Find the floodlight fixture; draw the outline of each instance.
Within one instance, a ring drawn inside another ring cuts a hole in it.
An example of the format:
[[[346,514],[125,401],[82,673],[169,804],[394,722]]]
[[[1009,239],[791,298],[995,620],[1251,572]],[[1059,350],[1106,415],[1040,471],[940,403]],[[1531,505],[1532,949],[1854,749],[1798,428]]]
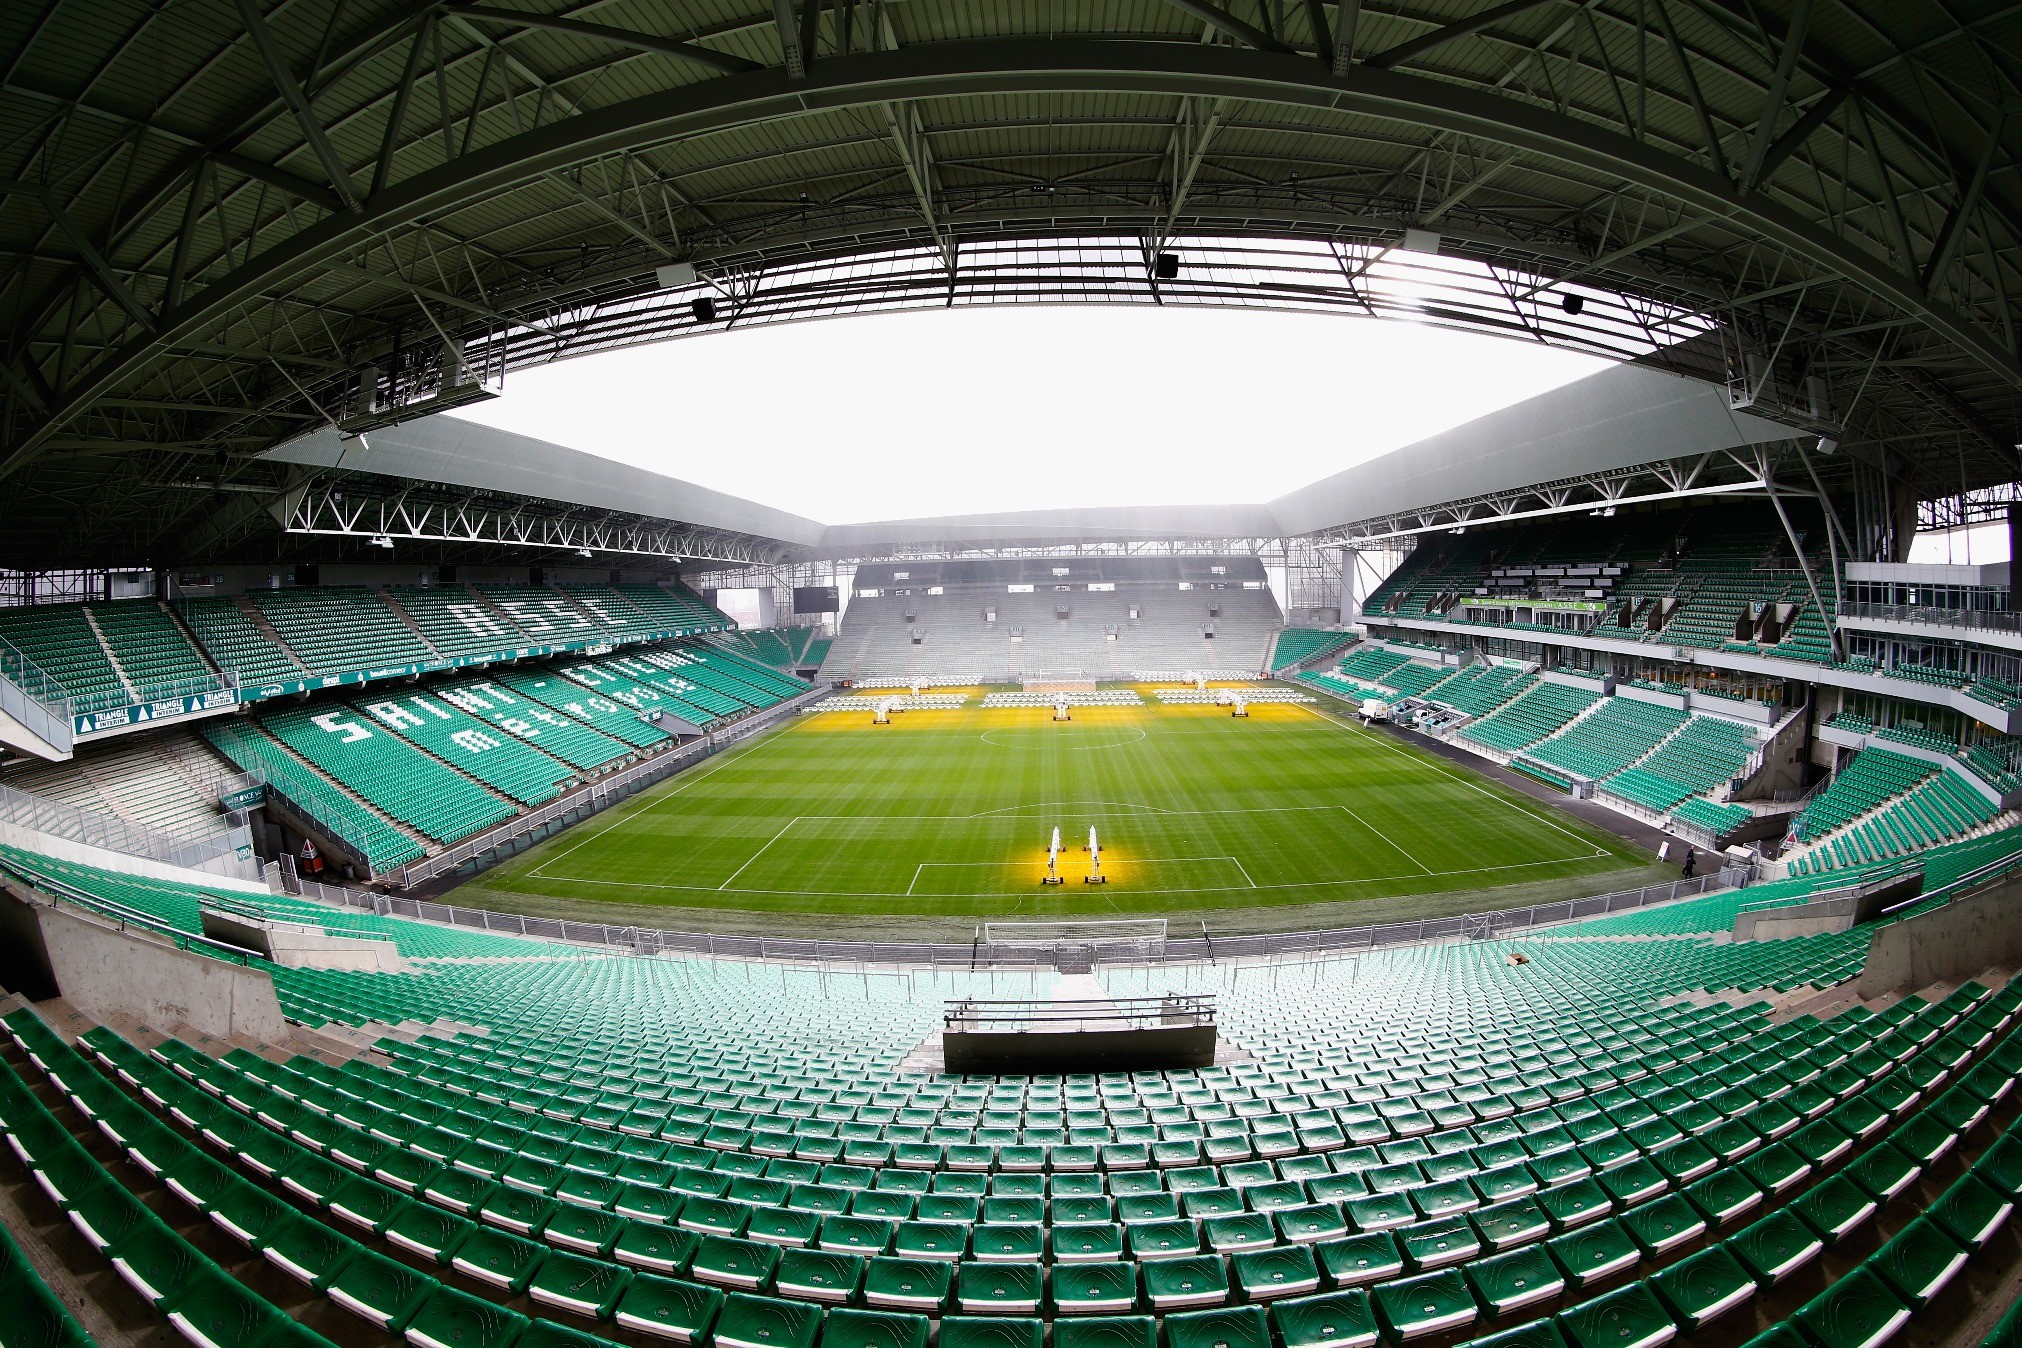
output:
[[[394,547],[393,541],[389,535],[375,535],[370,538],[369,542],[371,546],[389,549]]]

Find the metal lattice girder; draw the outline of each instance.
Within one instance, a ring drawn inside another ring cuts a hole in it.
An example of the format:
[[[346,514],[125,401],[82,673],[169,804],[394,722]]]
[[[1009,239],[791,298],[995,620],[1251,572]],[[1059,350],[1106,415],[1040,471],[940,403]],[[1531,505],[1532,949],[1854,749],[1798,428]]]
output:
[[[1631,467],[1476,496],[1355,522],[1309,536],[1310,543],[1361,546],[1431,533],[1451,532],[1471,525],[1503,523],[1555,515],[1590,514],[1638,505],[1716,495],[1764,494],[1767,480],[1763,472],[1727,455],[1718,460],[1710,454]],[[1779,489],[1786,495],[1812,495],[1786,485]]]
[[[1162,251],[1210,235],[1341,249],[1346,277],[1410,228],[1439,230],[1441,253],[1499,267],[1511,314],[1425,304],[1428,317],[1527,340],[1580,344],[1580,315],[1523,313],[1581,297],[1705,318],[1708,337],[1673,366],[1775,396],[1926,495],[2011,478],[2022,421],[2015,313],[2022,288],[2022,205],[2015,161],[2022,18],[2006,0],[1873,7],[1837,0],[1425,0],[1413,6],[1345,0],[1262,5],[1125,0],[1064,29],[1051,12],[780,0],[704,10],[680,0],[628,12],[565,3],[138,6],[47,0],[0,30],[0,105],[17,128],[0,198],[0,465],[71,511],[36,524],[46,546],[151,550],[175,532],[144,523],[192,467],[272,488],[252,455],[348,408],[361,368],[377,369],[393,404],[421,401],[441,376],[431,349],[475,342],[522,363],[577,353],[577,331],[652,294],[656,265],[692,262],[742,323],[779,271],[931,250],[950,303],[1116,296],[1071,285],[1073,239],[1125,236]],[[1047,273],[973,275],[994,244],[1064,240]],[[107,494],[74,457],[130,444],[123,490]],[[1197,301],[1298,307],[1294,291],[1218,293],[1188,265]],[[604,345],[661,338],[676,328],[604,324]],[[853,312],[868,290],[802,303],[797,316]]]
[[[678,525],[605,511],[557,511],[515,501],[441,497],[410,491],[379,495],[350,485],[308,484],[288,492],[273,502],[269,511],[288,534],[360,539],[414,540],[455,544],[484,544],[521,548],[737,564],[769,564],[784,560],[789,549],[774,541],[718,530]]]

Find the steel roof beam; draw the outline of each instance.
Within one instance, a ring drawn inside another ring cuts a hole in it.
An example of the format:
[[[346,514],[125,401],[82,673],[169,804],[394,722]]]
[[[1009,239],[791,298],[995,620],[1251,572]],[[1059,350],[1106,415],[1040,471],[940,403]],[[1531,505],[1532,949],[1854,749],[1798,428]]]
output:
[[[1364,64],[1379,69],[1391,69],[1415,59],[1453,40],[1476,33],[1548,3],[1559,3],[1561,0],[1507,0],[1503,3],[1399,44],[1365,59]]]
[[[658,37],[631,29],[617,28],[565,18],[460,3],[447,6],[449,14],[490,25],[552,31],[647,52],[670,56],[726,73],[740,73],[761,68],[757,63],[690,42]]]
[[[355,212],[360,204],[349,177],[308,100],[275,46],[260,9],[260,0],[238,0],[238,6],[247,30],[275,86],[294,115],[317,158],[347,210]]]
[[[38,201],[58,229],[76,250],[85,267],[103,291],[143,328],[153,330],[157,316],[141,302],[74,221],[49,188],[39,184],[0,178],[0,195],[14,194],[32,197]]]
[[[1434,79],[1372,68],[1337,81],[1311,60],[1207,44],[1059,39],[934,44],[827,59],[802,82],[771,69],[658,92],[531,129],[394,184],[360,212],[336,215],[311,225],[228,273],[168,315],[163,340],[187,340],[235,309],[360,249],[367,241],[602,154],[809,112],[903,99],[1020,92],[1115,92],[1228,97],[1414,123],[1545,155],[1676,200],[1697,214],[1758,235],[1908,311],[2008,385],[2022,385],[2022,363],[1998,341],[1928,294],[1920,280],[1887,265],[1867,250],[1761,195],[1743,197],[1727,176],[1580,119]],[[150,340],[129,342],[67,388],[49,418],[12,449],[0,472],[30,460],[36,445],[152,359],[160,347]]]

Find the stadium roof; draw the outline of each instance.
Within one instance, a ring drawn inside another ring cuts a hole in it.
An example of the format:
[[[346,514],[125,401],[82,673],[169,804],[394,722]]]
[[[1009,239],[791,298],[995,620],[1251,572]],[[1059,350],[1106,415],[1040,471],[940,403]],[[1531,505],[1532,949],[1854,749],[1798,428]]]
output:
[[[0,172],[1,472],[10,479],[9,562],[160,559],[246,537],[299,469],[260,456],[322,425],[365,430],[480,397],[504,368],[744,324],[921,305],[1072,299],[1394,313],[1614,355],[1718,383],[1768,419],[1841,442],[1831,474],[1860,461],[1927,495],[2016,478],[2022,391],[2014,317],[2022,285],[2022,11],[1996,0],[1913,6],[1866,0],[1227,0],[1129,0],[1099,7],[841,0],[496,0],[190,0],[40,0],[0,8],[0,107],[11,151]],[[755,415],[812,421],[786,368]],[[1214,353],[1177,351],[1174,378],[1213,381]],[[1227,396],[1325,397],[1325,390],[1263,388]]]
[[[1622,364],[1401,448],[1264,503],[1094,507],[1009,511],[827,525],[742,498],[556,444],[442,415],[352,438],[327,427],[269,452],[268,461],[291,466],[295,476],[268,509],[292,533],[341,540],[412,539],[463,547],[526,545],[749,563],[1143,542],[1210,546],[1329,533],[1344,539],[1446,526],[1474,517],[1462,503],[1494,500],[1498,510],[1581,510],[1634,496],[1642,479],[1674,494],[1680,486],[1651,475],[1677,463],[1703,491],[1751,490],[1762,482],[1750,450],[1788,438],[1788,426],[1727,408],[1724,393],[1698,381]],[[1422,522],[1427,507],[1453,507]]]

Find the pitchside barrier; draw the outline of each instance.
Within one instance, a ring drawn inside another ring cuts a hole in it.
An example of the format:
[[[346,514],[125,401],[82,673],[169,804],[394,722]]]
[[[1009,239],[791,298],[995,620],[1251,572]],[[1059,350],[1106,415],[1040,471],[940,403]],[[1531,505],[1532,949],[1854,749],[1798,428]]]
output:
[[[270,884],[289,895],[444,925],[570,942],[643,954],[672,953],[827,964],[982,965],[980,937],[953,943],[881,942],[754,937],[685,932],[505,914],[304,881],[284,866],[270,869]],[[1202,928],[1201,936],[1166,937],[1155,954],[1135,957],[1142,962],[1161,963],[1310,954],[1348,954],[1389,946],[1459,939],[1495,939],[1580,919],[1634,910],[1723,888],[1716,875],[1542,905],[1402,923],[1284,933],[1214,936]],[[993,953],[991,967],[1054,967],[1057,946]],[[2015,855],[1973,874],[1968,880],[2022,867],[2022,848]]]

